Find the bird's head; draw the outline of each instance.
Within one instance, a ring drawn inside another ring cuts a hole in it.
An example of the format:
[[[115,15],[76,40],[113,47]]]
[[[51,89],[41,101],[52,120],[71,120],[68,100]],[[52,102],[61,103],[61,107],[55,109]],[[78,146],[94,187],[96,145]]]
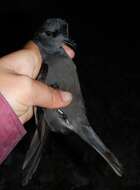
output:
[[[45,22],[39,30],[39,34],[41,35],[36,35],[38,39],[39,40],[44,44],[44,48],[45,46],[48,53],[64,53],[63,46],[63,44],[66,44],[74,48],[75,48],[75,43],[69,39],[69,34],[68,25],[66,21],[58,18],[57,19],[53,18],[46,20]]]

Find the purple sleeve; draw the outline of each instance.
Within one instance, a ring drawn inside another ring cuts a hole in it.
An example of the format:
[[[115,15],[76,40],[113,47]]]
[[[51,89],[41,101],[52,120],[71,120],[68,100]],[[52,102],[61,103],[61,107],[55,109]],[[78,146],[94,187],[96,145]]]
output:
[[[26,131],[18,118],[4,97],[3,97],[0,92],[0,164],[4,161],[9,154],[11,152],[21,139],[26,133]]]

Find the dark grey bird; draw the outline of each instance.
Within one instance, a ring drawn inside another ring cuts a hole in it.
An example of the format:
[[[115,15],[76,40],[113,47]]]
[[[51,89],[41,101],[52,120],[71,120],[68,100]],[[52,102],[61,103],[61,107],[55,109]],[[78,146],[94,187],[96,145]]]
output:
[[[46,138],[48,129],[55,132],[59,132],[65,134],[70,131],[74,132],[78,135],[86,142],[96,150],[107,162],[115,172],[118,176],[122,176],[123,172],[122,166],[117,159],[113,154],[104,144],[97,135],[90,125],[87,118],[85,109],[84,102],[81,91],[75,63],[68,57],[63,48],[63,44],[73,44],[69,38],[68,31],[68,24],[64,20],[58,19],[48,19],[40,30],[35,36],[33,40],[39,48],[43,59],[43,63],[42,68],[37,79],[52,86],[72,93],[73,99],[70,105],[64,108],[56,109],[51,109],[37,108],[36,116],[37,120],[37,127],[29,148],[25,157],[23,165],[23,179],[22,184],[26,185],[32,177],[36,170],[39,164],[41,157],[43,146],[46,142]]]

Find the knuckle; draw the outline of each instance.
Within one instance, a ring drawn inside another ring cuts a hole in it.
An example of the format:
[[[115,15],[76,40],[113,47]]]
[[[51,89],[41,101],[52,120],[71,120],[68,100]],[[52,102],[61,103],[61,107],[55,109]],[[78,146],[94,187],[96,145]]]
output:
[[[58,91],[57,93],[55,89],[52,94],[52,106],[54,107],[58,106],[55,104],[57,104],[59,100],[58,93]]]
[[[52,106],[53,108],[57,108],[62,106],[63,103],[59,92],[58,90],[53,89],[52,92],[51,100]]]
[[[49,97],[48,102],[49,100],[48,104],[49,102],[49,107],[55,108],[56,106],[56,104],[59,100],[58,94],[57,90],[53,89],[54,88],[49,87]]]
[[[48,94],[50,94],[49,99],[49,103],[50,107],[54,107],[55,101],[55,97],[54,90],[51,88],[49,88],[50,93]]]

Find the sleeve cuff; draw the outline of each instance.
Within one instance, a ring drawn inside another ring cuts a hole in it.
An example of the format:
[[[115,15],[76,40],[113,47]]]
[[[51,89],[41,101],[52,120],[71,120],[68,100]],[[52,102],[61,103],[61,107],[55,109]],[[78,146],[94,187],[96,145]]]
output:
[[[26,133],[26,131],[17,116],[1,93],[0,94],[0,164],[3,162],[14,148]]]

